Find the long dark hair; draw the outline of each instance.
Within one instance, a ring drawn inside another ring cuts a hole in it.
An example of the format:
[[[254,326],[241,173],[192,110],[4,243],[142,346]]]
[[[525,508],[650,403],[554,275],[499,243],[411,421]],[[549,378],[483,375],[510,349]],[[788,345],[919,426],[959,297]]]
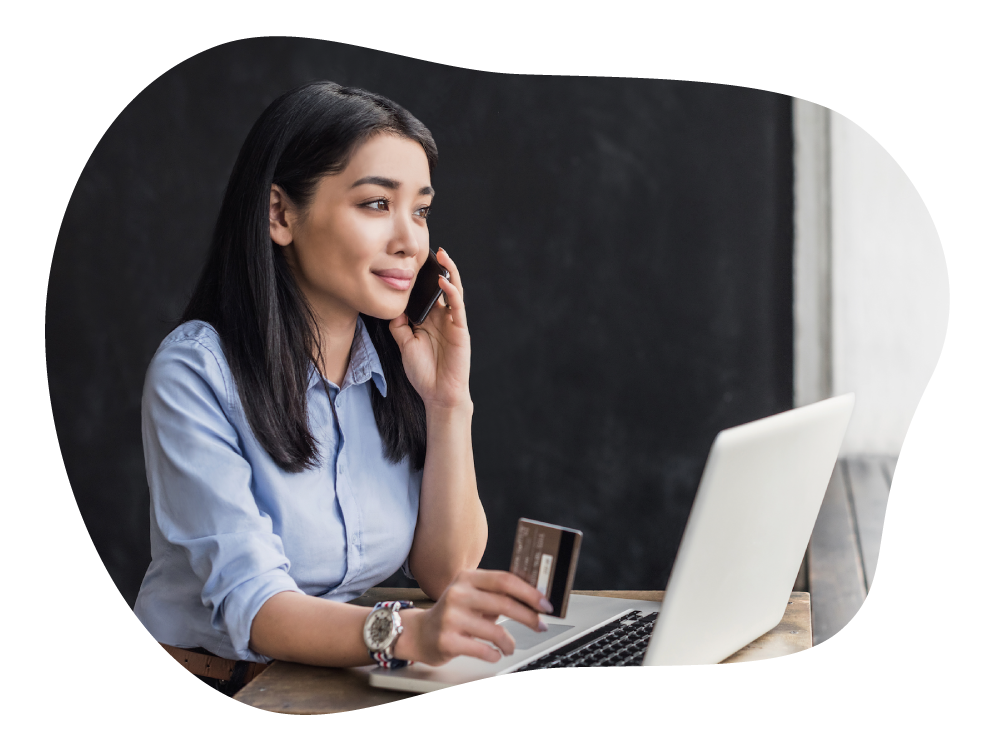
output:
[[[392,132],[422,145],[432,172],[437,162],[437,148],[428,129],[400,105],[369,91],[318,81],[289,91],[270,104],[251,128],[232,171],[213,234],[209,257],[181,321],[202,320],[212,325],[218,333],[251,429],[278,466],[292,472],[318,466],[318,449],[308,423],[306,396],[311,366],[315,366],[320,337],[316,321],[287,264],[283,250],[269,238],[269,205],[271,184],[278,185],[297,208],[308,208],[320,178],[343,170],[356,149],[373,135]],[[361,315],[386,375],[386,398],[369,382],[370,397],[385,456],[395,463],[408,457],[416,470],[423,467],[426,445],[426,420],[423,402],[405,376],[400,353],[385,321]]]

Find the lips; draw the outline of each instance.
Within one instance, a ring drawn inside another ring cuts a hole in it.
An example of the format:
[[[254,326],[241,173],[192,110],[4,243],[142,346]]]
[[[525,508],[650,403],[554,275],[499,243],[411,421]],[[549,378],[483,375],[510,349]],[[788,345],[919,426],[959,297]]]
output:
[[[395,290],[400,291],[407,291],[416,272],[405,269],[382,269],[372,271],[372,273],[382,280],[386,285]]]

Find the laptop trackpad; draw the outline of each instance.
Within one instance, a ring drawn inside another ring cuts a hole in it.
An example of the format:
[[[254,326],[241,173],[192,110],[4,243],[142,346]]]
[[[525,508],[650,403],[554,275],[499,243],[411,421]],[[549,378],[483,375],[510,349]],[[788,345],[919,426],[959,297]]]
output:
[[[518,622],[507,620],[501,624],[509,632],[516,642],[516,650],[523,650],[530,649],[574,627],[570,625],[549,624],[547,632],[537,632]]]

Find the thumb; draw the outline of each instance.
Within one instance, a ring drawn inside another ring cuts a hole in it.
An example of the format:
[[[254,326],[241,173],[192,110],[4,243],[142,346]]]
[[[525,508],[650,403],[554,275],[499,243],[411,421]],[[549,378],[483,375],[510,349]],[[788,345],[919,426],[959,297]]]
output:
[[[415,338],[414,334],[409,325],[407,316],[404,313],[389,322],[389,330],[401,352],[409,342]]]

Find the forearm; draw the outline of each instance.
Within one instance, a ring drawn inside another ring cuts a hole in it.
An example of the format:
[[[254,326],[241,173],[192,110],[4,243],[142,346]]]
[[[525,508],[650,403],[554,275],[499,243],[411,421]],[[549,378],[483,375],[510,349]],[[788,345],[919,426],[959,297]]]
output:
[[[420,507],[409,560],[410,569],[423,590],[434,599],[438,598],[460,570],[477,567],[485,549],[487,537],[487,522],[478,493],[471,440],[472,401],[450,409],[427,408],[427,447],[421,491]]]
[[[371,608],[330,601],[294,592],[281,592],[268,599],[258,612],[251,626],[250,646],[252,650],[271,658],[311,665],[337,667],[365,666],[373,663],[364,644],[362,633],[364,624]],[[405,630],[395,645],[394,654],[397,658],[419,660],[425,658],[418,644],[421,622],[427,614],[421,610],[411,609],[399,612]]]
[[[370,608],[329,601],[295,592],[286,592],[276,594],[267,600],[257,613],[251,625],[250,648],[256,652],[271,658],[321,666],[357,666],[372,663],[362,640],[362,628]]]

